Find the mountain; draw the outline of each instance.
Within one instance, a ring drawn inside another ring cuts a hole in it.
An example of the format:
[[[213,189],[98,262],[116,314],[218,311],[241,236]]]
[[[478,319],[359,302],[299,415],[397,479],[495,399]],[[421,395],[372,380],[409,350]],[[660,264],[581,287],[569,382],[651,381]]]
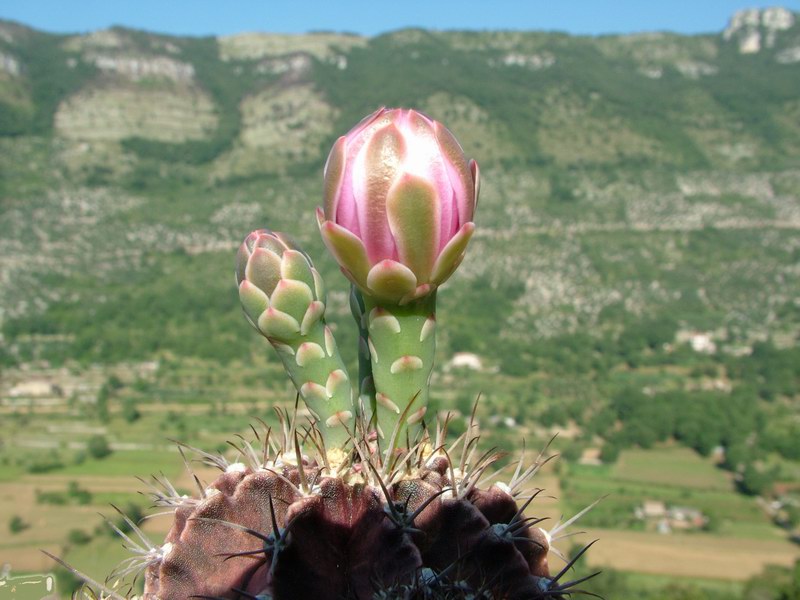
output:
[[[380,105],[417,107],[449,126],[481,167],[482,191],[473,238],[464,263],[439,293],[437,361],[431,382],[431,413],[454,410],[448,431],[461,434],[479,391],[483,450],[503,448],[532,458],[550,440],[564,459],[535,482],[562,500],[551,516],[573,515],[604,497],[580,522],[603,541],[589,553],[592,570],[604,566],[593,592],[615,598],[690,597],[679,577],[700,577],[717,591],[692,597],[735,598],[740,592],[720,579],[745,579],[772,561],[790,565],[798,550],[783,539],[798,532],[800,448],[800,20],[790,11],[776,8],[738,12],[718,34],[685,36],[668,33],[589,37],[539,32],[443,32],[407,29],[371,38],[323,32],[298,35],[251,33],[219,38],[184,38],[116,28],[83,35],[54,35],[0,20],[0,426],[0,479],[8,490],[0,510],[28,528],[4,547],[14,567],[38,573],[52,569],[39,550],[45,547],[96,578],[119,557],[103,534],[84,546],[91,523],[73,491],[122,506],[134,497],[130,477],[155,472],[178,475],[179,458],[163,450],[165,437],[217,449],[256,415],[270,420],[269,405],[290,407],[295,395],[272,352],[242,317],[233,277],[234,251],[251,230],[264,227],[291,233],[308,251],[327,281],[329,323],[354,374],[356,340],[345,281],[322,245],[312,210],[321,203],[323,162],[334,139]],[[632,515],[658,504],[671,512],[703,515],[707,531],[666,537]],[[658,572],[658,582],[636,575],[637,592],[625,593],[624,579],[605,567]],[[790,574],[770,568],[747,590],[783,586]],[[115,450],[109,458],[92,459],[91,444],[98,439]],[[65,570],[57,575],[62,591],[70,584]],[[175,484],[195,486],[185,473]]]
[[[226,359],[242,355],[252,338],[239,314],[231,276],[233,251],[249,230],[261,227],[289,230],[308,246],[331,282],[334,319],[346,319],[346,292],[318,239],[311,210],[320,202],[320,170],[333,139],[379,105],[415,106],[448,125],[481,165],[485,181],[478,218],[479,231],[462,270],[442,294],[443,311],[455,329],[442,343],[444,351],[473,350],[519,372],[536,363],[532,348],[552,340],[615,339],[637,327],[652,331],[655,322],[674,332],[702,330],[731,352],[745,352],[758,339],[794,346],[800,320],[800,236],[800,22],[790,10],[773,8],[738,12],[721,34],[685,36],[668,33],[589,37],[537,32],[443,32],[407,29],[371,38],[322,32],[296,36],[252,33],[216,38],[173,37],[119,28],[72,36],[47,34],[13,22],[0,22],[0,316],[4,340],[3,360],[12,363],[34,359],[112,361],[170,353]]]

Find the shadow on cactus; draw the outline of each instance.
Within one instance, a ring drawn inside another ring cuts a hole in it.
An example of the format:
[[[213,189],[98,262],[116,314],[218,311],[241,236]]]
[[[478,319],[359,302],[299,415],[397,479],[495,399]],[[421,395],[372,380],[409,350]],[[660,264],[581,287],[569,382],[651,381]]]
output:
[[[425,421],[436,334],[436,292],[461,263],[474,228],[473,218],[479,190],[478,169],[444,126],[413,110],[380,109],[336,141],[325,166],[324,207],[317,216],[322,237],[351,284],[351,307],[359,332],[359,372],[354,382],[338,351],[334,335],[325,322],[326,287],[308,255],[288,235],[263,229],[250,233],[237,254],[236,278],[246,319],[274,346],[311,417],[301,421],[298,410],[280,413],[279,427],[252,427],[253,436],[231,443],[238,453],[236,462],[182,445],[222,472],[208,488],[198,483],[198,497],[181,496],[166,479],[155,477],[150,484],[155,504],[175,514],[173,524],[162,546],[152,544],[132,521],[129,534],[116,529],[134,554],[102,585],[82,575],[99,596],[125,598],[124,581],[145,574],[144,598],[166,600],[192,598],[269,599],[518,599],[561,598],[579,594],[586,578],[570,579],[568,572],[587,547],[555,573],[547,561],[553,544],[580,515],[545,530],[542,519],[526,515],[541,491],[530,480],[551,457],[544,451],[529,465],[524,448],[510,474],[496,465],[503,453],[480,450],[474,411],[466,432],[453,441],[447,441],[449,417],[428,428]]]

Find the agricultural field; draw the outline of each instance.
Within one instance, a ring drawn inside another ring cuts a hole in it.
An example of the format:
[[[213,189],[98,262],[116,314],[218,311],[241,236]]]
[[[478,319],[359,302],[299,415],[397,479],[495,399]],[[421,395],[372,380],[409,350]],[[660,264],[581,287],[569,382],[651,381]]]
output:
[[[203,449],[236,454],[223,443],[237,431],[247,436],[247,425],[256,415],[270,420],[268,403],[224,402],[209,404],[197,399],[164,404],[140,402],[141,415],[129,423],[122,412],[127,391],[123,388],[109,403],[109,419],[83,418],[72,409],[62,413],[24,411],[3,420],[2,437],[5,443],[0,476],[0,512],[7,523],[12,516],[20,517],[25,527],[0,542],[0,563],[12,563],[15,572],[43,572],[55,567],[41,549],[64,557],[73,567],[100,578],[129,555],[100,515],[119,523],[119,516],[111,505],[142,516],[150,512],[144,481],[154,474],[163,474],[180,490],[190,493],[195,488],[171,439],[176,438]],[[634,449],[623,451],[614,465],[579,464],[562,458],[551,461],[532,483],[546,490],[528,513],[546,517],[545,528],[596,501],[600,502],[571,529],[585,533],[563,541],[559,548],[567,553],[574,545],[598,539],[589,556],[588,567],[638,575],[640,584],[656,585],[663,576],[715,589],[741,584],[770,564],[789,566],[800,554],[800,547],[788,541],[785,531],[775,526],[756,500],[737,493],[731,475],[692,450],[668,443],[648,450]],[[664,533],[634,515],[637,507],[652,501],[698,509],[715,520],[712,528]],[[483,445],[526,437],[528,461],[533,459],[547,440],[526,427],[511,427],[504,432],[491,426],[479,407],[478,416],[487,438]],[[164,536],[171,520],[157,515],[142,522],[143,531],[156,543]],[[99,432],[111,442],[111,453],[99,459],[88,454],[84,442]],[[214,478],[214,470],[195,462],[192,467],[205,484]],[[187,366],[177,371],[188,378],[199,371]],[[48,469],[43,473],[30,473],[33,464]],[[552,565],[561,564],[561,559],[553,554]],[[63,568],[55,573],[69,581]],[[181,407],[197,409],[183,412]]]
[[[617,463],[611,467],[603,466],[570,465],[562,479],[562,504],[573,508],[599,496],[605,498],[582,522],[589,536],[600,540],[591,556],[590,564],[659,575],[673,574],[688,577],[743,581],[757,574],[768,564],[791,565],[800,554],[800,547],[788,540],[785,532],[773,524],[764,508],[755,499],[738,494],[730,475],[691,450],[678,447],[663,447],[646,450],[630,450],[622,453]],[[658,503],[682,508],[684,513],[696,508],[709,522],[683,531],[676,528],[681,525],[665,511],[660,513]],[[646,503],[651,503],[652,517],[637,518],[634,513]],[[669,531],[657,531],[657,526],[666,520],[674,523]]]

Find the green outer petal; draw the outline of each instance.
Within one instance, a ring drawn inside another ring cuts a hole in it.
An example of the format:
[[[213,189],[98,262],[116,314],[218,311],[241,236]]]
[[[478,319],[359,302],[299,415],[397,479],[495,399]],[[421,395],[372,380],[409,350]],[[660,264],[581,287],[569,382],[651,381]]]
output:
[[[460,263],[466,249],[468,243],[475,229],[474,223],[469,222],[464,224],[461,228],[442,250],[435,264],[431,278],[431,281],[437,285],[440,285],[450,277]]]
[[[273,232],[274,237],[282,244],[281,252],[278,254],[282,254],[286,250],[301,250],[300,246],[293,236],[288,233],[284,232]]]
[[[376,264],[369,272],[367,279],[367,285],[370,293],[380,298],[397,303],[407,294],[417,288],[416,277],[410,269],[401,263],[387,259]]]
[[[269,306],[269,298],[265,293],[249,281],[245,280],[239,285],[239,295],[240,301],[245,312],[248,317],[253,323],[257,322],[260,316]]]
[[[281,278],[301,281],[305,283],[313,289],[315,284],[311,265],[303,252],[296,250],[288,250],[283,253],[281,264]]]
[[[263,248],[257,247],[249,258],[245,271],[245,278],[252,283],[268,295],[271,295],[281,277],[280,273],[281,269],[281,261],[280,256],[269,250]]]
[[[386,202],[386,207],[389,226],[396,243],[400,261],[413,271],[418,282],[428,282],[439,246],[441,207],[435,190],[428,181],[407,173],[399,179],[390,189]]]
[[[300,325],[292,316],[288,314],[271,307],[262,313],[258,320],[258,328],[266,337],[277,340],[282,343],[290,343],[296,339],[299,335]]]
[[[306,335],[313,325],[318,321],[323,318],[325,310],[325,305],[320,301],[316,300],[311,302],[308,307],[302,318],[300,331],[301,335]]]
[[[311,271],[314,284],[314,288],[315,298],[320,301],[324,303],[326,302],[326,290],[323,278],[316,269],[312,267]]]
[[[366,250],[360,239],[346,229],[330,221],[326,221],[319,226],[323,240],[339,264],[349,272],[362,288],[367,288],[367,277],[370,270],[370,264],[367,258]]]
[[[307,284],[300,281],[286,279],[282,279],[278,283],[273,293],[270,298],[270,305],[276,309],[286,313],[290,315],[299,322],[304,316],[313,299],[311,288]]]
[[[282,235],[278,232],[272,232],[266,233],[262,232],[255,241],[253,251],[258,248],[271,251],[280,256],[287,249],[291,247],[286,245],[286,243],[278,236]]]
[[[238,285],[241,282],[246,279],[246,269],[248,260],[250,256],[250,252],[244,242],[237,251],[236,260],[236,266],[235,270],[236,274],[236,281]]]
[[[427,283],[417,287],[415,290],[406,295],[400,300],[399,305],[405,305],[417,300],[435,291],[437,287],[435,284],[427,284]]]

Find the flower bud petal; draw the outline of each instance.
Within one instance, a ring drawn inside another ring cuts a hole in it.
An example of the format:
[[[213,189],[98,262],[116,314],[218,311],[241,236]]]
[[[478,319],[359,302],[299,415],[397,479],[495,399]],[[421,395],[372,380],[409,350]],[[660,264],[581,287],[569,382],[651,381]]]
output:
[[[309,305],[301,321],[300,326],[301,324],[300,331],[301,335],[307,335],[313,325],[323,317],[325,310],[325,305],[320,301],[316,300]]]
[[[247,266],[247,263],[252,250],[247,248],[247,239],[239,248],[236,256],[235,271],[236,281],[237,285],[246,279],[245,271]],[[250,236],[247,237],[248,241]]]
[[[258,320],[258,328],[266,337],[285,343],[295,340],[299,334],[300,329],[300,325],[297,320],[288,314],[271,307],[262,313]]]
[[[433,188],[427,180],[406,173],[392,186],[386,201],[386,205],[389,227],[396,242],[399,259],[414,272],[417,281],[428,281],[439,250],[439,224],[441,216],[441,205]]]
[[[280,272],[281,268],[281,261],[280,256],[271,251],[261,247],[256,247],[253,252],[248,261],[245,270],[245,278],[267,294],[270,295],[281,278]]]
[[[315,285],[314,277],[312,271],[312,267],[305,254],[298,250],[285,250],[282,257],[280,273],[282,278],[301,281],[305,283],[313,289]]]
[[[384,106],[381,106],[380,108],[365,117],[354,126],[348,134],[347,137],[353,137],[357,134],[360,133],[380,117],[390,111]]]
[[[384,260],[374,266],[369,272],[367,279],[367,288],[373,295],[391,302],[398,302],[407,294],[417,288],[417,280],[413,272],[406,266],[396,261]]]
[[[300,281],[286,279],[282,279],[278,283],[270,299],[270,306],[275,308],[290,315],[299,322],[304,316],[309,306],[313,301],[313,297],[311,289],[308,285]]]
[[[312,267],[311,271],[314,284],[313,291],[314,289],[315,298],[323,303],[327,302],[326,301],[326,290],[323,279],[319,273],[316,269]]]
[[[265,293],[249,281],[243,280],[239,287],[239,297],[245,313],[249,320],[254,324],[257,322],[260,316],[269,306],[269,299]]]
[[[463,225],[459,231],[447,244],[440,254],[434,266],[431,278],[431,282],[440,285],[449,278],[458,266],[463,258],[468,243],[474,231],[475,225],[470,222]]]
[[[258,248],[269,250],[280,256],[287,248],[292,246],[287,246],[284,241],[280,239],[276,233],[265,230],[259,230],[251,251],[252,253]]]
[[[370,267],[365,248],[360,239],[344,228],[331,221],[325,221],[320,227],[323,240],[340,265],[349,271],[359,286],[363,288],[367,288],[367,277]]]

